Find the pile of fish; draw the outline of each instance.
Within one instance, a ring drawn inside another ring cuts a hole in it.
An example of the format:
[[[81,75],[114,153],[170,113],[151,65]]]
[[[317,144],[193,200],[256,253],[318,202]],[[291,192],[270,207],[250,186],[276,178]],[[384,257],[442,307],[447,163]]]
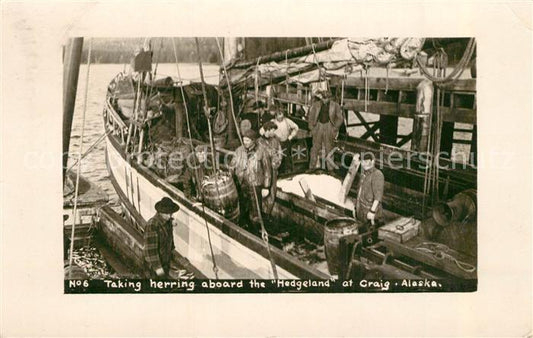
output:
[[[283,246],[283,250],[291,255],[296,257],[300,260],[310,265],[313,265],[324,262],[326,258],[325,254],[325,250],[323,245],[318,245],[314,243],[307,240],[302,241],[295,241],[287,243]]]
[[[172,279],[183,280],[190,280],[195,278],[193,273],[188,271],[185,269],[174,260],[172,260],[171,263],[170,268],[169,275]]]
[[[73,262],[77,265],[82,268],[89,277],[91,279],[119,278],[116,274],[106,262],[103,257],[96,248],[87,246],[76,249],[73,253]]]
[[[195,278],[193,273],[183,269],[172,270],[172,268],[169,273],[169,275],[172,279],[181,280],[190,280]]]

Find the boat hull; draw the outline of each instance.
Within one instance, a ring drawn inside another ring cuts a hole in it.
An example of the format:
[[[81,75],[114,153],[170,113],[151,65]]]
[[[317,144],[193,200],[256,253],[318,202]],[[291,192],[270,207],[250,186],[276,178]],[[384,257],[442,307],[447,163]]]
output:
[[[182,192],[158,178],[147,169],[139,166],[128,159],[119,142],[110,134],[106,140],[106,161],[111,180],[121,199],[137,222],[141,224],[150,219],[155,213],[154,204],[164,197],[169,197],[180,206],[180,211],[175,215],[174,240],[177,253],[188,259],[190,263],[208,278],[235,279],[270,279],[274,278],[270,261],[268,257],[264,243],[258,238],[225,219],[221,216],[206,208],[204,214],[202,208],[194,205],[184,196]],[[292,273],[277,264],[276,270],[280,279],[292,279],[302,277],[313,278],[328,278],[328,275],[307,268],[291,257],[283,257],[284,262],[295,267],[298,271]],[[271,248],[276,259],[286,254],[275,248]],[[218,275],[215,275],[213,267],[213,257],[218,269]],[[213,253],[211,257],[210,240]]]

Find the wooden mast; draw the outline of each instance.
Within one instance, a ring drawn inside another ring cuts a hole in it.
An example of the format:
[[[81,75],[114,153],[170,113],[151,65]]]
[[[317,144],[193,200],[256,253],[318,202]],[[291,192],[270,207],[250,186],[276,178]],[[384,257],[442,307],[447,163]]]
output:
[[[227,38],[223,38],[223,59],[221,62],[222,67],[230,63],[232,59],[235,59],[238,55],[238,38]],[[228,101],[232,99],[228,96],[226,100],[225,113],[228,123],[227,131],[228,143],[232,144],[232,141],[238,139],[236,127],[236,123],[231,109],[231,105],[236,103]],[[223,90],[220,88],[220,94],[223,94]],[[222,75],[219,79],[222,80]],[[230,79],[225,79],[228,81]],[[229,87],[227,87],[229,92]]]
[[[314,45],[308,46],[299,47],[291,49],[284,51],[277,52],[259,57],[252,60],[245,60],[236,62],[231,68],[247,68],[259,64],[282,61],[287,58],[289,59],[306,55],[312,53],[314,48],[315,52],[323,51],[332,47],[335,41],[340,39],[332,39],[327,41],[318,43]]]
[[[69,146],[70,142],[71,130],[74,112],[78,79],[79,71],[81,60],[83,41],[83,37],[78,37],[74,38],[70,38],[65,49],[64,57],[63,98],[63,156],[62,160],[63,168],[62,172],[64,182],[67,167]]]

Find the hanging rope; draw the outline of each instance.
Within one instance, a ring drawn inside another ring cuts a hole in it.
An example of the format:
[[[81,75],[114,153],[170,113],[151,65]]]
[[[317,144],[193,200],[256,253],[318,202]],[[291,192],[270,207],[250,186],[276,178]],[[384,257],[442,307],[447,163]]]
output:
[[[263,240],[265,244],[271,265],[272,271],[275,279],[279,279],[278,278],[277,268],[273,257],[271,251],[269,241],[269,236],[264,224],[258,199],[257,192],[253,189],[254,194],[254,198],[256,207],[258,212],[261,230]],[[233,102],[231,98],[231,90],[230,83],[226,67],[224,65],[222,52],[218,38],[215,38],[217,42],[218,49],[220,54],[223,66],[224,72],[225,77],[228,85],[228,89],[230,94],[230,101]],[[242,138],[240,134],[239,128],[237,126],[237,131],[239,138],[241,146],[246,150],[242,141]],[[236,119],[234,109],[232,104],[231,109],[234,120],[236,124]]]
[[[189,114],[187,104],[180,73],[179,64],[175,42],[174,38],[172,38],[173,47],[175,59],[180,90],[185,111],[187,127],[188,135],[190,143],[193,148],[192,150],[194,155],[193,157],[195,168],[195,174],[197,178],[198,186],[201,179],[198,172],[198,164],[194,148],[192,142],[192,135],[190,125]],[[210,251],[212,262],[212,268],[216,279],[219,279],[218,274],[218,268],[216,262],[210,234],[209,226],[206,217],[205,205],[203,204],[204,198],[203,193],[201,187],[197,186],[198,193],[202,201],[201,203],[203,218],[205,223]]]
[[[84,158],[100,143],[104,140],[106,136],[113,132],[112,128],[111,130],[108,131],[100,136],[87,150],[81,157],[79,160],[78,160],[67,169],[67,171],[70,171],[75,166]]]
[[[318,78],[319,82],[321,82],[323,77],[323,76],[320,64],[319,64],[317,56],[315,49],[315,46],[313,42],[311,45],[313,53],[313,58],[316,65],[319,73],[319,77]]]
[[[365,64],[364,70],[365,68],[364,83],[364,101],[365,113],[369,112],[368,111],[369,90],[368,85],[368,68]]]
[[[259,92],[259,76],[260,78],[259,71],[259,58],[255,67],[254,74],[254,90],[255,102],[258,102]]]
[[[78,155],[78,165],[76,179],[74,199],[73,216],[73,222],[72,226],[70,239],[69,264],[69,280],[72,276],[72,269],[74,245],[75,237],[75,233],[77,213],[77,209],[79,188],[79,184],[81,169],[81,161],[83,150],[84,131],[85,125],[87,103],[89,82],[90,68],[91,57],[92,47],[92,39],[89,39],[88,57],[87,64],[87,69],[85,86],[84,99],[82,118],[82,126],[80,139],[80,143]],[[80,219],[81,222],[81,216]]]
[[[436,77],[433,75],[429,74],[426,68],[422,63],[420,56],[417,57],[416,60],[420,70],[428,79],[437,84],[442,84],[447,82],[454,81],[460,77],[468,64],[469,64],[475,50],[476,42],[474,38],[471,38],[468,43],[463,56],[455,68],[449,75],[442,78]],[[435,58],[434,64],[437,60]]]
[[[430,128],[428,138],[428,145],[426,153],[430,161],[430,165],[426,166],[424,178],[424,194],[422,206],[424,212],[427,205],[426,196],[430,195],[433,203],[439,198],[439,182],[440,178],[439,165],[439,157],[442,134],[443,119],[440,108],[444,103],[444,95],[441,89],[441,80],[446,78],[446,70],[448,63],[448,57],[443,48],[437,50],[434,57],[433,71],[435,78],[440,81],[434,82],[436,90],[434,113],[430,115]],[[471,50],[467,50],[463,56],[463,60],[470,51]],[[459,65],[454,71],[460,67]],[[462,71],[457,73],[462,73]]]

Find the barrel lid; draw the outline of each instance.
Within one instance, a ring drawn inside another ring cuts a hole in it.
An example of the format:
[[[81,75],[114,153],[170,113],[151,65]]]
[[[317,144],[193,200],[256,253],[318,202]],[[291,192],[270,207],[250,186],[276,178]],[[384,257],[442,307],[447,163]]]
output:
[[[347,217],[343,217],[339,218],[333,219],[326,221],[325,226],[329,228],[340,228],[354,225],[358,226],[361,224],[356,219]]]

